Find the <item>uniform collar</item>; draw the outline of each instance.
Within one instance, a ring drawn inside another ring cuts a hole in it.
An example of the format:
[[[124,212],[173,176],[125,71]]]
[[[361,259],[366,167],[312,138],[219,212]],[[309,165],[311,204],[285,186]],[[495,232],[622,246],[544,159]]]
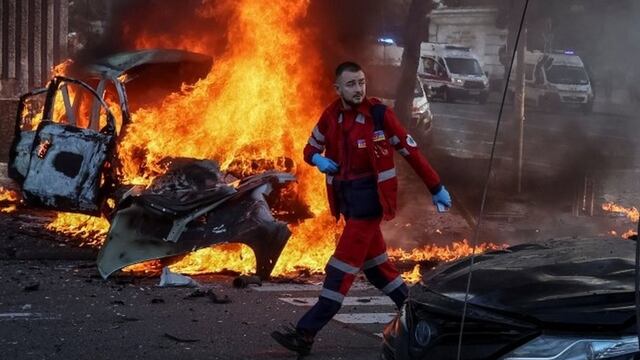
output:
[[[336,99],[335,103],[338,115],[338,123],[342,123],[342,113],[351,110],[355,110],[358,114],[356,117],[356,122],[361,124],[365,124],[366,118],[371,117],[370,109],[373,104],[370,98],[365,97],[360,105],[354,108],[350,109],[345,109],[340,98]]]

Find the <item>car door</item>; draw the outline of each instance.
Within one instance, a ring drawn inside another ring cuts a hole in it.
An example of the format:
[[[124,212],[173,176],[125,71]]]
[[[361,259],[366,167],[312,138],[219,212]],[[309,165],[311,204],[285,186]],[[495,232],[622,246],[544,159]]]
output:
[[[21,98],[16,122],[16,133],[11,152],[9,175],[20,184],[24,201],[29,204],[58,210],[96,215],[101,212],[106,193],[113,182],[111,161],[115,146],[116,124],[114,115],[102,98],[92,87],[80,80],[59,76],[52,79],[47,88],[35,90]],[[41,97],[45,95],[43,105]]]

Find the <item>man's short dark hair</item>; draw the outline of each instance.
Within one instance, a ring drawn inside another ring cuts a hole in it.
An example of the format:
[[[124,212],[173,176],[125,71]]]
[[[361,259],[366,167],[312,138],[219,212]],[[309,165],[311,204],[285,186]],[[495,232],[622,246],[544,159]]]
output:
[[[335,71],[335,75],[337,79],[342,73],[346,71],[353,72],[357,72],[362,70],[362,67],[358,64],[354,62],[348,61],[347,61],[338,65]]]

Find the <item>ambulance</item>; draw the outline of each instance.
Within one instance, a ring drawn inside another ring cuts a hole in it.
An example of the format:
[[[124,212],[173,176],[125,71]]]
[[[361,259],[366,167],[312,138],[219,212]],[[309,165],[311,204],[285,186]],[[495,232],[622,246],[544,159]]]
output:
[[[590,113],[593,107],[594,94],[589,76],[584,64],[579,56],[572,51],[555,51],[544,53],[539,51],[525,52],[525,80],[526,88],[525,95],[527,105],[531,105],[546,108],[561,106],[577,108]],[[516,84],[512,82],[509,87],[510,94],[513,94]]]
[[[432,97],[437,97],[446,102],[461,99],[472,99],[482,104],[486,103],[489,93],[489,79],[478,58],[469,47],[450,44],[430,43],[425,42],[421,44],[418,75]]]

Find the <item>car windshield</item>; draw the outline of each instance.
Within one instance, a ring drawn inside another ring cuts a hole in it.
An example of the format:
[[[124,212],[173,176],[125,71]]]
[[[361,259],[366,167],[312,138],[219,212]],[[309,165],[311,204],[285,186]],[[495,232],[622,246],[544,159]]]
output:
[[[447,57],[445,59],[448,67],[451,73],[455,74],[464,75],[471,75],[480,76],[484,74],[481,67],[477,60],[473,59],[465,58],[453,58]]]
[[[547,78],[550,83],[558,84],[577,85],[585,85],[589,84],[589,80],[586,73],[583,68],[575,66],[557,65],[553,65],[550,69],[546,70],[546,74]]]

